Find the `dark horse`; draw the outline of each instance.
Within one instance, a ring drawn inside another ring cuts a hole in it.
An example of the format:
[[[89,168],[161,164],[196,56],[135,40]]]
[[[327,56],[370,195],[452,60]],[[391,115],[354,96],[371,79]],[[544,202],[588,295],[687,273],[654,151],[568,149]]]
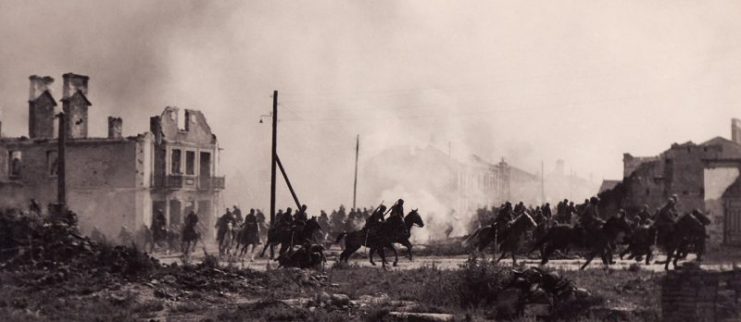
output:
[[[274,247],[277,243],[281,245],[279,252],[279,255],[284,254],[287,250],[295,245],[301,245],[307,242],[310,242],[316,232],[322,230],[315,217],[310,218],[312,219],[307,220],[303,226],[289,227],[271,227],[268,231],[268,237],[264,247],[259,257],[263,257],[267,248],[270,247],[270,259],[274,259]]]
[[[565,251],[570,246],[588,246],[591,250],[587,257],[587,261],[580,269],[584,269],[597,254],[601,254],[604,265],[609,265],[612,261],[612,245],[620,232],[628,233],[631,227],[624,216],[614,216],[605,223],[594,233],[588,233],[583,227],[557,224],[550,229],[547,233],[534,244],[530,251],[531,252],[544,246],[542,255],[541,265],[545,265],[548,261],[550,256],[557,250]]]
[[[479,251],[483,251],[486,247],[494,241],[499,245],[501,252],[500,256],[495,262],[501,261],[508,252],[512,254],[513,264],[517,264],[515,254],[525,233],[538,226],[534,219],[526,212],[523,213],[511,221],[507,227],[496,227],[492,225],[485,227],[479,229],[466,239],[466,243],[472,243]]]
[[[413,209],[408,215],[404,217],[404,225],[406,228],[406,233],[402,234],[398,234],[396,239],[391,241],[391,243],[385,247],[390,249],[394,252],[395,260],[392,266],[397,266],[398,262],[398,253],[393,245],[395,243],[401,244],[407,248],[408,257],[410,261],[413,261],[412,250],[413,246],[409,240],[411,236],[411,228],[415,225],[421,228],[424,228],[424,223],[421,217],[418,213],[418,209]],[[369,252],[369,258],[371,263],[375,265],[373,261],[373,254],[377,251],[375,248],[371,248]]]
[[[670,260],[676,270],[678,260],[689,252],[694,251],[697,255],[697,260],[700,262],[705,249],[706,230],[705,226],[710,224],[710,220],[699,210],[695,210],[682,216],[673,226],[672,233],[661,241],[662,245],[666,252],[665,270],[668,270]]]
[[[587,261],[581,266],[580,270],[584,270],[591,262],[597,254],[600,254],[604,265],[609,267],[609,265],[613,263],[613,255],[614,245],[620,233],[627,234],[631,233],[631,224],[624,215],[620,215],[616,216],[613,216],[604,223],[597,234],[590,239],[589,244],[591,251],[587,256]]]
[[[339,261],[347,262],[352,254],[357,251],[360,247],[365,246],[370,247],[369,256],[370,263],[375,265],[372,259],[372,252],[377,251],[382,259],[382,264],[385,269],[386,263],[384,248],[393,248],[392,244],[401,240],[407,240],[409,253],[411,255],[411,243],[408,243],[409,234],[409,230],[415,222],[423,224],[421,218],[417,212],[417,210],[413,210],[402,220],[391,218],[381,224],[376,228],[370,229],[366,228],[348,233],[347,232],[339,234],[335,242],[338,243],[345,237],[345,249],[340,255]]]

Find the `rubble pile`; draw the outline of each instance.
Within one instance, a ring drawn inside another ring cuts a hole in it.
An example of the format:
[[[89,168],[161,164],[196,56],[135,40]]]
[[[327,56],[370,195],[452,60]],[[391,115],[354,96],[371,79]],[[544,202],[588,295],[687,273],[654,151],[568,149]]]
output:
[[[130,279],[143,276],[161,266],[157,260],[140,251],[133,246],[115,246],[107,244],[94,242],[79,233],[74,220],[62,220],[58,218],[42,216],[35,214],[26,214],[16,211],[1,211],[0,216],[0,270],[9,270],[13,271],[39,269],[54,271],[56,275],[44,276],[45,281],[63,279],[71,273],[81,270],[90,270],[101,273],[112,274]],[[63,218],[74,218],[74,213],[68,212]]]

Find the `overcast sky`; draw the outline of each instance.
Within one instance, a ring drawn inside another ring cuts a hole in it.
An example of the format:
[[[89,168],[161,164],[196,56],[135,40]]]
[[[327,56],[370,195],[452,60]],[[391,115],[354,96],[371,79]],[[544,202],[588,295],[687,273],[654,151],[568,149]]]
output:
[[[549,169],[561,157],[574,172],[596,178],[622,178],[622,152],[654,156],[674,142],[695,141],[730,135],[730,117],[741,117],[741,1],[282,1],[0,1],[0,105],[4,136],[27,135],[28,75],[37,74],[55,77],[55,98],[61,98],[61,74],[71,72],[90,75],[90,135],[105,136],[107,115],[123,116],[125,134],[131,135],[148,130],[148,118],[169,105],[203,110],[224,149],[221,165],[230,189],[225,202],[267,206],[269,123],[258,124],[259,116],[270,112],[272,90],[280,90],[280,154],[303,199],[325,208],[351,200],[354,136],[360,133],[365,156],[392,144],[435,145],[445,149],[450,141],[454,154],[476,153],[490,160],[504,159],[534,173],[543,159]]]

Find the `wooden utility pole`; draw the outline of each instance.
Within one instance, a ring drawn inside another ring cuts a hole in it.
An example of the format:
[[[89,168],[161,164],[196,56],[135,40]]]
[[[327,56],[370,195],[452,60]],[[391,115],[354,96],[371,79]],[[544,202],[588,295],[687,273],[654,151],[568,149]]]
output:
[[[58,129],[58,140],[57,163],[57,180],[58,190],[57,203],[58,203],[61,211],[66,207],[66,171],[65,173],[66,146],[65,114],[61,112],[57,114],[59,124]]]
[[[275,215],[276,211],[275,207],[276,199],[276,181],[277,137],[277,129],[278,111],[277,107],[278,103],[278,92],[279,91],[275,90],[273,96],[272,128],[272,138],[271,161],[271,181],[270,204],[270,221],[271,225],[275,223]]]
[[[545,203],[546,202],[545,197],[544,177],[544,162],[542,159],[541,164],[541,203]]]
[[[355,163],[354,177],[353,194],[353,208],[356,208],[357,185],[358,171],[358,167],[359,147],[359,135],[356,136]]]
[[[285,180],[291,194],[297,207],[297,210],[301,209],[302,205],[299,200],[297,196],[288,177],[284,167],[278,156],[276,154],[276,162]]]

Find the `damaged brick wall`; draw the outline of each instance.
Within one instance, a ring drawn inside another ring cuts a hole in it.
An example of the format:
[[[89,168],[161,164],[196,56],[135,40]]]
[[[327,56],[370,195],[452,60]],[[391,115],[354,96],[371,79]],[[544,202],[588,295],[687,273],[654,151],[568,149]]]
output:
[[[668,272],[662,283],[662,292],[661,296],[662,316],[662,321],[736,321],[740,318],[739,311],[739,294],[741,290],[741,269],[727,272],[710,272],[697,269],[688,269],[686,270],[677,270]]]

